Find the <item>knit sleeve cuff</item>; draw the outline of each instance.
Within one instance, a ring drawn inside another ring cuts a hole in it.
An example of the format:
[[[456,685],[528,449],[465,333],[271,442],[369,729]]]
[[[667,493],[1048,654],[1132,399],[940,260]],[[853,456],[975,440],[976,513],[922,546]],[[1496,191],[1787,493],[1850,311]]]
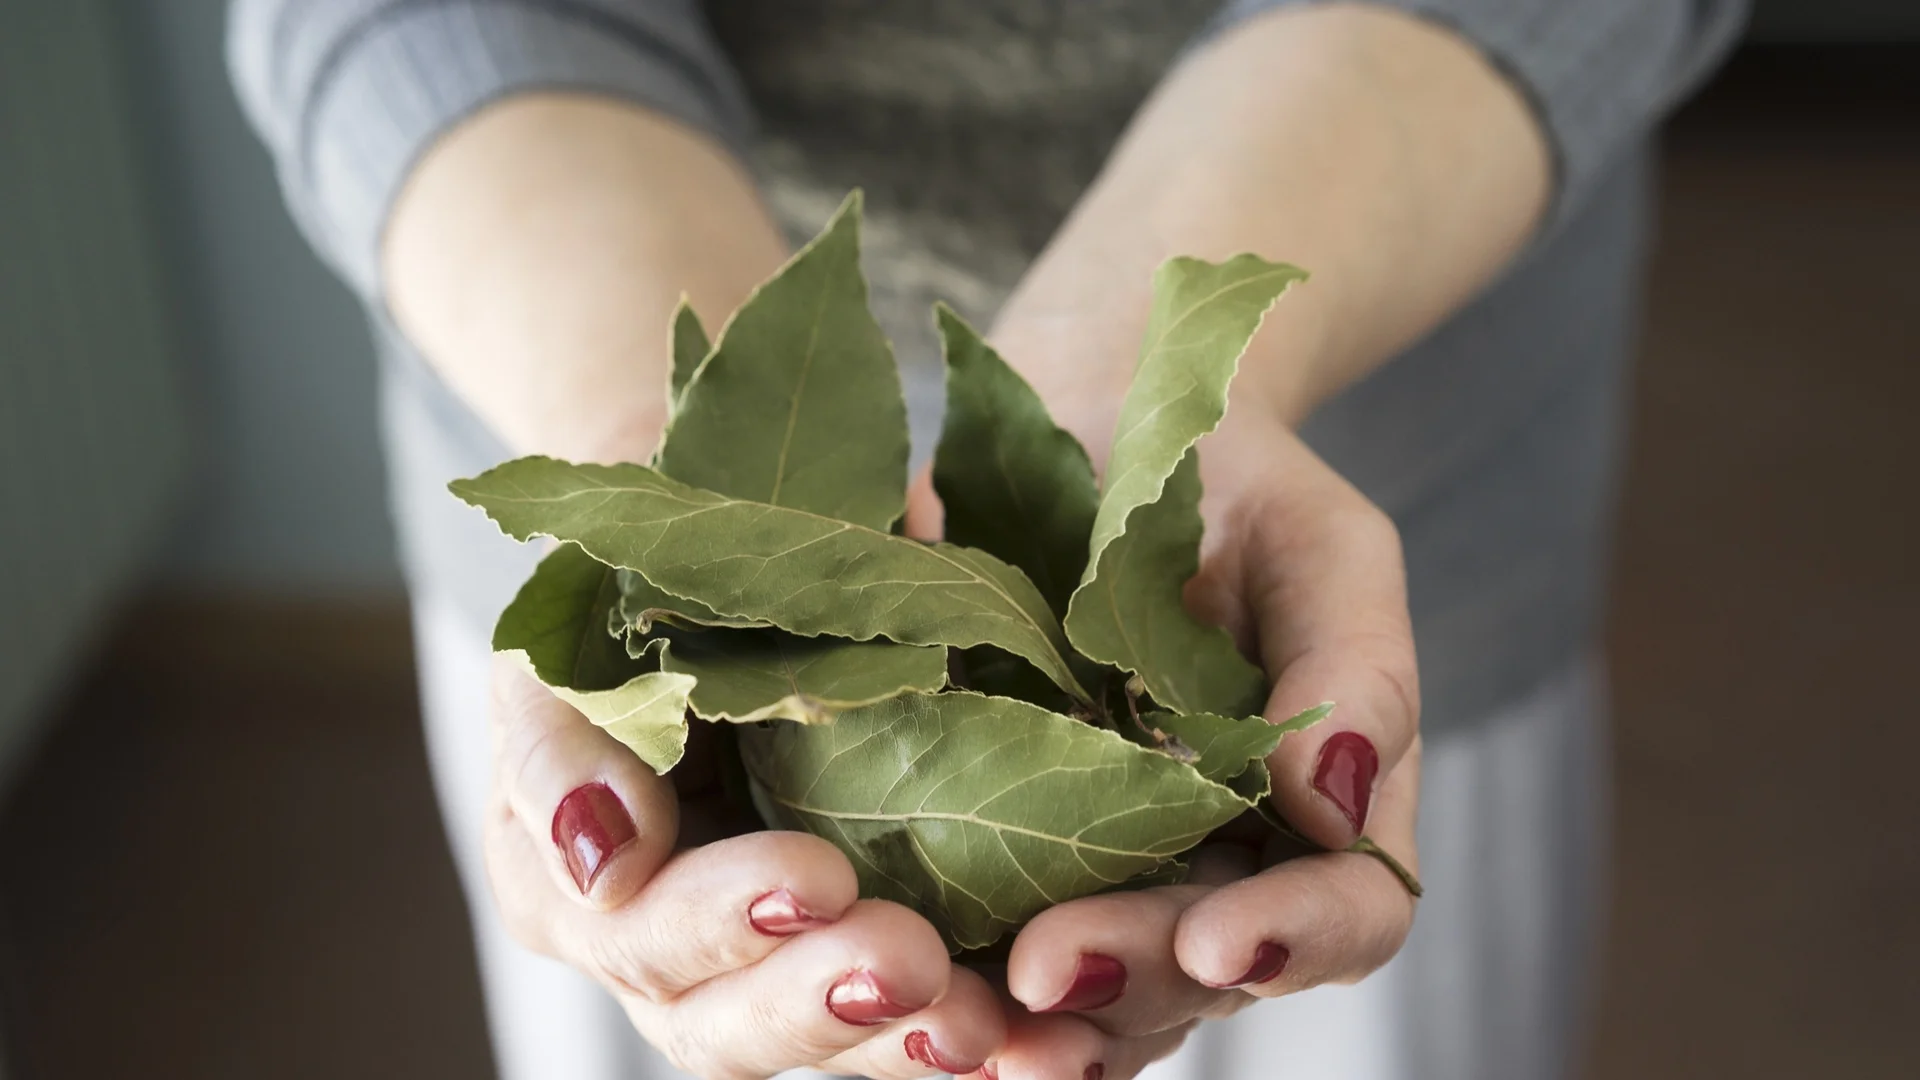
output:
[[[1476,47],[1526,98],[1551,148],[1555,171],[1554,201],[1548,226],[1577,209],[1625,149],[1645,136],[1666,112],[1729,49],[1743,22],[1746,0],[1607,0],[1591,3],[1568,0],[1368,0],[1376,6],[1400,10],[1448,28]],[[1326,0],[1231,0],[1207,31],[1213,34],[1270,9]]]
[[[389,211],[415,163],[440,135],[485,105],[519,91],[569,90],[602,94],[644,105],[717,139],[744,156],[750,123],[744,95],[696,20],[626,13],[616,18],[587,3],[520,4],[498,0],[396,4],[335,35],[323,56],[288,59],[297,80],[295,129],[285,133],[280,165],[299,174],[284,177],[303,230],[348,282],[367,297],[379,296],[379,248]],[[675,5],[634,5],[628,12],[681,8]]]

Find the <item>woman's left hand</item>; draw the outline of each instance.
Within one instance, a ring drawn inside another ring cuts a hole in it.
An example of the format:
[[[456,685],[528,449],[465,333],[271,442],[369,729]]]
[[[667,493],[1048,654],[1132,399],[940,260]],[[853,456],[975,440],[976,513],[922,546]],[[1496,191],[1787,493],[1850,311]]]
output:
[[[1388,517],[1316,456],[1259,397],[1237,402],[1219,431],[1200,443],[1207,545],[1186,599],[1196,614],[1227,627],[1276,680],[1264,714],[1275,723],[1326,700],[1338,703],[1326,721],[1286,739],[1270,758],[1273,809],[1325,852],[1275,862],[1286,846],[1272,829],[1248,815],[1195,854],[1189,884],[1083,898],[1044,911],[1019,932],[1009,955],[1005,986],[1013,999],[1009,1041],[990,1066],[1001,1080],[1053,1077],[1122,1080],[1176,1049],[1198,1020],[1226,1016],[1256,1001],[1367,976],[1395,955],[1411,927],[1415,899],[1382,861],[1346,850],[1363,834],[1417,874],[1414,829],[1420,766],[1417,677],[1398,534]],[[1028,366],[1026,373],[1052,405],[1056,419],[1092,448],[1105,446],[1115,406],[1090,388],[1101,381]],[[1023,348],[1016,338],[1007,357],[1061,355]]]

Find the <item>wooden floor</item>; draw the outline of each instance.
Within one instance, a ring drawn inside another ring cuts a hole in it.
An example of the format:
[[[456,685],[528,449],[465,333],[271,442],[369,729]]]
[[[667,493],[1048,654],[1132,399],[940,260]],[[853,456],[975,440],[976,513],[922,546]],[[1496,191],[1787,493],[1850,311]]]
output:
[[[1618,837],[1613,928],[1592,1080],[1920,1077],[1920,809],[1920,629],[1920,135],[1913,84],[1868,61],[1814,72],[1758,57],[1682,120],[1670,142],[1665,236],[1655,277],[1611,633],[1618,704]],[[223,637],[160,623],[103,657],[0,819],[0,997],[14,1079],[482,1077],[489,1069],[462,908],[434,816],[396,613],[376,611],[290,628],[240,624]],[[351,661],[298,675],[234,652],[281,645],[295,655],[329,653]],[[191,675],[228,670],[218,685]]]

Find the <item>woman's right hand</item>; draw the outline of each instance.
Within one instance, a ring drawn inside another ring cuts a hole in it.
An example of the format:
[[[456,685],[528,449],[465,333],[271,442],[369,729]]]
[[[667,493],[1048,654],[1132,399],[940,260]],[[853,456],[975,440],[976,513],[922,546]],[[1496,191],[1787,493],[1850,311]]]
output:
[[[1001,1047],[1006,1032],[1003,1008],[982,977],[951,964],[938,932],[922,917],[895,903],[857,899],[856,875],[846,857],[824,840],[801,833],[771,831],[725,836],[724,825],[706,811],[719,787],[694,753],[669,779],[657,776],[633,754],[504,658],[496,658],[493,684],[494,786],[485,827],[486,868],[505,923],[518,942],[592,976],[620,1001],[637,1030],[677,1066],[704,1078],[764,1077],[798,1066],[886,1079],[974,1071]]]

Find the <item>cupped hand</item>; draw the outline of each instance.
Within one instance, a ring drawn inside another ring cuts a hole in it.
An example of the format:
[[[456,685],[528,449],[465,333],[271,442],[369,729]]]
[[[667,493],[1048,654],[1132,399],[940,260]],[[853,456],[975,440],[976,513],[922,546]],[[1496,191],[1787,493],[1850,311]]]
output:
[[[1225,829],[1195,855],[1188,885],[1087,897],[1043,911],[1019,933],[1009,954],[1005,989],[1024,1009],[1012,1009],[1007,1043],[990,1064],[998,1080],[1122,1079],[1175,1050],[1198,1021],[1229,1015],[1257,1000],[1360,979],[1392,959],[1410,931],[1416,901],[1384,861],[1348,850],[1364,835],[1417,875],[1414,831],[1420,768],[1418,685],[1399,538],[1389,518],[1309,450],[1250,379],[1218,431],[1200,443],[1207,534],[1199,573],[1186,590],[1190,610],[1229,629],[1275,680],[1264,714],[1275,723],[1325,700],[1338,703],[1326,721],[1286,739],[1268,761],[1273,777],[1272,807],[1319,851],[1312,854],[1251,817]],[[1048,401],[1056,419],[1098,455],[1108,442],[1126,377],[1069,364],[1071,353],[1005,334],[1002,346]]]
[[[953,966],[935,929],[899,904],[860,899],[848,859],[824,840],[794,832],[742,832],[753,825],[731,818],[711,757],[695,744],[670,779],[657,776],[626,749],[505,659],[496,658],[494,684],[495,784],[485,827],[486,868],[506,926],[521,944],[585,971],[615,995],[639,1032],[681,1069],[708,1078],[763,1077],[804,1065],[883,1079],[973,1071],[1002,1046],[1005,1013],[995,993],[978,974]]]

